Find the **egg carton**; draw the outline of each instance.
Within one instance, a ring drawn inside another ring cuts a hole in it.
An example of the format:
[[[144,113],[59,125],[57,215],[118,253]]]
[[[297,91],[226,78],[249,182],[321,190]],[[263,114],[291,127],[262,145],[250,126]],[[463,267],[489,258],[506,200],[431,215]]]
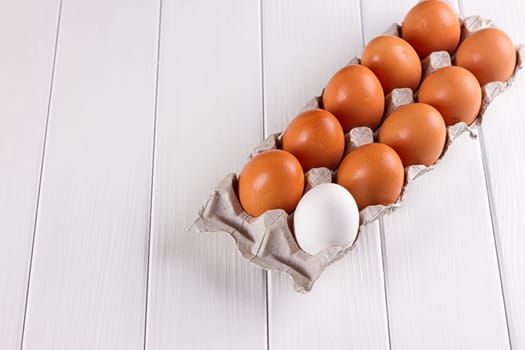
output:
[[[244,258],[264,269],[285,272],[293,279],[295,291],[308,292],[326,267],[344,256],[358,245],[360,235],[366,225],[394,211],[403,205],[406,186],[420,176],[432,170],[446,154],[448,148],[460,135],[467,133],[473,138],[477,137],[479,127],[487,107],[494,98],[510,86],[518,70],[522,68],[525,56],[525,46],[516,46],[517,64],[513,75],[507,82],[490,82],[482,87],[483,97],[479,115],[470,126],[462,122],[447,127],[447,143],[439,160],[433,166],[413,165],[405,168],[405,184],[398,200],[389,206],[380,205],[368,206],[360,211],[360,228],[355,240],[350,247],[330,247],[315,255],[311,255],[300,249],[291,230],[293,226],[293,212],[290,216],[282,209],[270,210],[255,218],[244,212],[237,195],[238,177],[233,173],[228,174],[213,190],[190,229],[197,232],[223,232],[229,234],[234,240],[239,251]],[[378,136],[368,127],[357,127],[345,135],[345,154],[355,148],[374,141]],[[385,117],[400,107],[414,101],[414,93],[410,88],[395,89],[385,97]],[[434,71],[451,65],[453,58],[445,51],[434,52],[422,61],[423,71],[423,78]],[[334,182],[334,172],[327,168],[314,168],[305,173],[305,192],[321,183]],[[462,39],[479,30],[495,26],[492,21],[476,16],[465,18],[462,22]],[[264,151],[280,148],[282,132],[271,135],[252,151],[250,158]],[[304,106],[302,111],[322,107],[321,97],[315,97]],[[394,24],[383,34],[399,36],[400,28],[399,24]],[[348,64],[359,63],[359,58],[354,58]]]

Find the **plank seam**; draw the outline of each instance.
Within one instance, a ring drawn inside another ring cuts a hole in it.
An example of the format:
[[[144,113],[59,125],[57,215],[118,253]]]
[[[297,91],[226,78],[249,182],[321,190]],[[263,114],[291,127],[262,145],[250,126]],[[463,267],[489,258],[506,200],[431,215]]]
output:
[[[383,282],[384,298],[386,315],[387,329],[388,348],[390,349],[392,348],[391,341],[391,332],[390,321],[389,308],[387,288],[386,275],[386,247],[384,235],[384,219],[380,217],[379,222],[380,238],[381,260],[383,272]]]
[[[262,123],[262,137],[263,141],[266,138],[267,130],[266,109],[265,106],[265,81],[264,60],[264,56],[263,52],[264,48],[263,23],[263,0],[259,0],[260,40],[260,55],[261,77],[261,101]],[[269,271],[264,270],[265,294],[265,306],[266,328],[266,349],[269,350],[270,348],[270,325],[269,316],[270,312],[269,307]]]
[[[486,150],[482,128],[480,128],[479,137],[479,141],[482,164],[484,176],[485,190],[486,190],[490,219],[492,230],[492,235],[497,266],[500,289],[502,297],[504,315],[505,317],[505,324],[507,332],[507,337],[510,350],[513,348],[511,339],[507,306],[502,275],[503,274],[500,261],[500,245],[498,242],[499,233],[493,195],[492,185],[490,179],[490,173],[486,156]]]
[[[386,269],[386,249],[384,239],[384,223],[383,218],[379,218],[379,234],[381,254],[381,264],[383,280],[384,306],[385,304],[386,325],[388,348],[391,350],[392,347],[391,342],[391,335],[389,309],[388,299],[387,292]],[[362,47],[365,47],[366,43],[364,24],[363,7],[363,0],[358,1],[359,6],[360,18],[361,31],[362,43]]]
[[[362,41],[362,45],[363,49],[366,45],[366,42],[364,25],[363,6],[362,1],[364,0],[359,0],[358,4],[359,4],[360,21],[361,33]]]
[[[496,259],[500,289],[502,298],[503,308],[505,319],[505,324],[507,332],[507,338],[510,350],[513,348],[511,339],[507,307],[507,303],[505,295],[502,274],[502,270],[500,260],[500,251],[498,241],[499,234],[498,229],[496,213],[495,212],[492,185],[490,181],[490,174],[487,161],[485,144],[482,126],[479,130],[479,142],[483,173],[489,211],[490,220],[491,224],[494,248]],[[463,0],[458,0],[458,8],[460,16],[464,17]]]
[[[24,343],[28,307],[29,293],[30,288],[34,253],[39,210],[40,206],[41,191],[43,180],[43,175],[46,151],[47,149],[47,141],[49,124],[54,82],[59,39],[62,13],[63,0],[60,0],[59,4],[53,56],[48,98],[47,105],[45,126],[44,129],[44,135],[41,160],[40,165],[40,171],[38,184],[34,218],[33,225],[33,230],[27,278],[27,283],[24,307],[20,343],[20,349],[23,349]]]
[[[264,46],[263,39],[264,41],[263,30],[263,0],[259,0],[260,27],[260,54],[261,76],[261,95],[262,117],[262,135],[264,141],[267,135],[267,120],[265,102],[265,81],[264,58]]]
[[[150,281],[151,268],[150,259],[152,247],[153,207],[153,202],[155,183],[155,167],[156,163],[157,135],[158,98],[159,84],[160,61],[161,43],[162,18],[163,0],[159,0],[158,24],[156,68],[155,77],[155,89],[154,106],[152,152],[151,171],[150,194],[148,231],[147,248],[146,275],[146,289],[145,298],[143,346],[144,350],[147,348],[148,322],[149,311]]]

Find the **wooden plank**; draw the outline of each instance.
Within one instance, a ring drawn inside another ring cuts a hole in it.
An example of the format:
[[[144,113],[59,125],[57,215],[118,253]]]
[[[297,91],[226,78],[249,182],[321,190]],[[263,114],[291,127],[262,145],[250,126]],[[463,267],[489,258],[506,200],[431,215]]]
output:
[[[342,260],[329,267],[316,283],[309,294],[303,295],[294,292],[291,280],[281,273],[269,273],[269,340],[271,349],[336,349],[349,348],[372,349],[388,349],[387,322],[378,223],[369,226],[360,239],[358,246]],[[360,54],[362,43],[359,2],[334,0],[328,1],[312,0],[263,1],[263,37],[266,127],[269,133],[282,130],[308,100],[319,94],[331,75],[348,62],[352,57]]]
[[[309,294],[300,294],[293,291],[293,286],[288,277],[275,273],[269,274],[269,332],[271,349],[340,349],[344,348],[369,349],[389,349],[388,335],[379,233],[378,224],[369,225],[360,237],[357,247],[344,258],[326,269],[318,280]]]
[[[159,2],[145,1],[97,0],[91,1],[69,0],[63,4],[46,151],[26,318],[24,349],[143,349],[147,251],[152,163]]]
[[[0,349],[14,349],[20,346],[34,224],[49,96],[59,9],[59,1],[26,0],[22,1],[3,1],[0,7],[0,40],[4,52],[0,57],[0,139]]]
[[[464,134],[452,147],[447,155],[434,171],[416,180],[408,189],[404,207],[384,220],[385,260],[392,347],[402,349],[439,349],[484,348],[509,349],[506,325],[491,228],[490,216],[481,166],[481,159],[478,143]]]
[[[443,160],[432,173],[426,174],[408,187],[404,207],[384,220],[384,241],[385,269],[392,349],[467,349],[476,348],[509,349],[506,324],[486,190],[479,142],[464,134],[451,148]],[[378,34],[377,23],[384,21],[386,26],[395,21],[401,22],[408,9],[414,5],[414,1],[397,1],[395,6],[386,11],[389,1],[366,2],[363,12],[364,28],[368,41]],[[390,20],[384,20],[387,12]]]
[[[518,153],[525,147],[525,142],[522,135],[525,130],[524,113],[525,81],[521,70],[514,84],[491,104],[487,111],[482,131],[483,148],[485,156],[494,225],[510,334],[512,350],[525,349],[525,299],[525,238],[522,234],[525,230],[525,219],[523,213],[525,206],[521,200],[525,195],[525,186],[522,181],[525,168]],[[504,1],[496,3],[484,0],[478,1],[462,0],[463,15],[480,15],[494,20],[498,26],[507,33],[515,43],[525,43],[525,24],[522,17],[525,12],[525,4],[520,1]]]
[[[156,162],[154,188],[149,305],[147,328],[147,349],[241,349],[266,349],[266,301],[264,272],[241,258],[231,238],[224,234],[198,234],[187,231],[212,188],[229,172],[241,169],[253,147],[260,142],[262,135],[262,108],[260,34],[260,5],[258,1],[230,0],[219,2],[211,0],[187,1],[163,1],[161,43]]]

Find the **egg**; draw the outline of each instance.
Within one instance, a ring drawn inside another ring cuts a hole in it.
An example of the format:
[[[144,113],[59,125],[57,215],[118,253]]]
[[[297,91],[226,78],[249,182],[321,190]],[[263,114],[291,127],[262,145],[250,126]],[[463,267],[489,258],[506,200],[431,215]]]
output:
[[[359,212],[355,201],[351,194],[342,186],[332,183],[325,183],[317,186],[306,193],[300,201],[295,211],[293,221],[295,238],[300,248],[308,254],[314,255],[330,247],[339,247],[346,248],[352,245],[356,238],[358,233],[359,223]]]
[[[473,122],[479,113],[482,101],[482,93],[480,85],[477,79],[471,72],[464,68],[456,66],[450,66],[438,70],[432,73],[424,79],[420,86],[418,93],[418,101],[424,103],[431,105],[437,109],[445,120],[446,125],[453,125],[459,122],[463,122],[469,125]]]
[[[289,213],[294,210],[303,193],[304,187],[304,174],[300,163],[292,154],[283,150],[270,150],[259,154],[250,160],[245,166],[239,176],[238,187],[239,199],[244,210],[250,215],[256,217],[268,210],[273,209],[282,209]]]
[[[438,51],[446,51],[452,54],[458,46],[461,32],[460,27],[460,21],[456,13],[449,5],[442,1],[434,0],[428,0],[417,3],[407,14],[402,24],[401,31],[402,38],[408,42],[415,50],[421,59],[427,57],[431,52]]]
[[[383,143],[393,148],[397,153],[401,159],[405,167],[410,165],[421,164],[428,166],[436,162],[442,153],[446,139],[446,126],[444,121],[438,110],[431,106],[423,103],[413,103],[399,108],[386,118],[379,132],[379,142]]]
[[[456,65],[466,68],[475,75],[481,86],[489,82],[496,81],[507,81],[513,74],[516,64],[516,52],[513,44],[510,38],[501,30],[494,28],[487,28],[476,32],[465,39],[459,46],[457,50],[455,59]]]
[[[324,108],[333,114],[338,119],[342,126],[344,133],[346,133],[355,127],[366,126],[375,130],[381,121],[383,114],[385,105],[384,98],[384,93],[380,82],[373,72],[365,66],[359,65],[348,65],[337,72],[333,75],[326,86],[322,98]]]
[[[422,71],[421,63],[418,55],[414,49],[410,45],[410,44],[401,38],[393,36],[379,36],[367,44],[362,54],[361,64],[371,69],[378,78],[382,85],[385,95],[395,88],[407,88],[416,89],[420,82]]]
[[[339,122],[333,114],[325,110],[317,109],[313,109],[304,112],[298,115],[288,126],[282,136],[282,146],[283,150],[290,152],[299,160],[305,172],[312,168],[319,167],[326,167],[331,169],[335,169],[342,157],[344,151],[345,143],[343,130]]]
[[[368,206],[381,204],[386,205],[393,204],[398,198],[402,190],[404,182],[404,169],[403,164],[399,156],[390,146],[380,143],[370,143],[362,146],[353,150],[344,157],[336,173],[336,182],[347,189],[353,196],[360,210]]]

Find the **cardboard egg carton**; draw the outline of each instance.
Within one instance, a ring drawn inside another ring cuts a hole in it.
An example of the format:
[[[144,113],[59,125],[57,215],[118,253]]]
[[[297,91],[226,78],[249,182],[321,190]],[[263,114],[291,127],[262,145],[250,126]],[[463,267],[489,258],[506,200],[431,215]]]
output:
[[[463,122],[447,127],[448,138],[445,148],[439,160],[433,166],[415,165],[405,168],[405,184],[400,198],[393,204],[387,206],[377,205],[366,207],[360,211],[360,229],[355,241],[350,247],[330,247],[315,255],[310,255],[299,248],[292,232],[293,224],[293,212],[290,216],[282,209],[269,210],[257,218],[252,217],[243,210],[237,195],[237,176],[233,173],[226,176],[215,188],[202,208],[190,229],[199,232],[225,232],[233,238],[239,251],[244,258],[264,269],[285,272],[293,279],[295,291],[308,292],[325,268],[341,258],[356,246],[364,226],[394,211],[403,204],[405,187],[418,177],[432,170],[447,153],[448,146],[454,142],[456,138],[465,133],[475,138],[487,107],[494,98],[510,86],[518,70],[522,68],[525,52],[525,46],[516,46],[517,63],[513,76],[506,82],[490,82],[482,87],[483,97],[480,112],[475,121],[469,126]],[[385,117],[400,107],[414,101],[414,92],[409,88],[394,90],[385,97]],[[359,127],[351,130],[345,137],[345,154],[357,147],[374,141],[376,136],[368,127]],[[452,59],[447,51],[438,51],[433,53],[422,61],[423,71],[423,78],[434,71],[451,65]],[[334,172],[326,168],[313,168],[305,174],[305,192],[321,183],[334,182]],[[462,21],[462,39],[479,30],[489,27],[495,27],[492,21],[474,16],[466,18]],[[270,136],[254,149],[249,158],[267,150],[280,148],[281,132]],[[303,107],[303,111],[321,107],[321,97],[316,97]],[[384,34],[399,36],[399,25],[393,24]],[[359,59],[355,58],[348,64],[359,63]]]

